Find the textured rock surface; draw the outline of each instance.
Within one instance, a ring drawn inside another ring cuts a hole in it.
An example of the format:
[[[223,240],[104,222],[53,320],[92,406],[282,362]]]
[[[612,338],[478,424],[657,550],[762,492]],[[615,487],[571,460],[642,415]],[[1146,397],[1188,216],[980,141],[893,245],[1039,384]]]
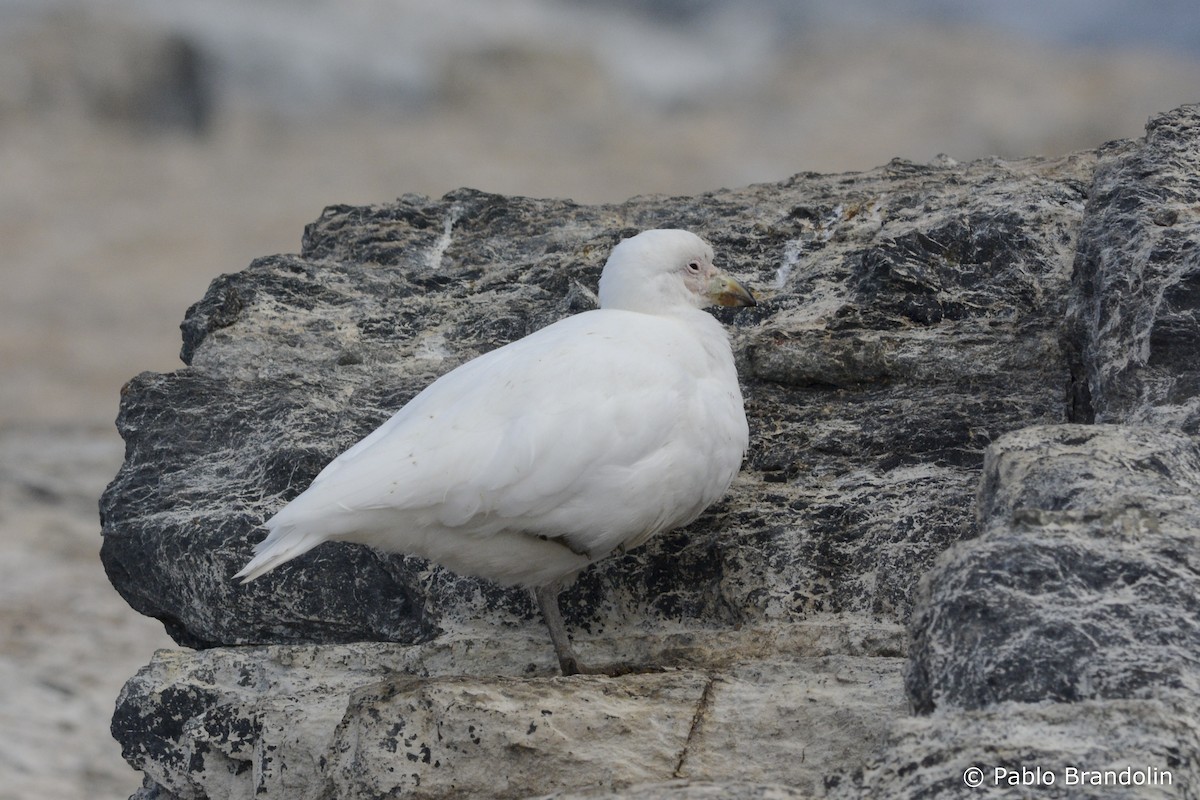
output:
[[[896,725],[888,745],[867,772],[864,790],[904,797],[957,797],[967,768],[983,768],[983,786],[1004,796],[1029,797],[1030,786],[996,785],[995,767],[1043,769],[1057,776],[1052,796],[1200,797],[1200,447],[1192,436],[1154,426],[1036,426],[1004,437],[989,449],[979,496],[980,536],[950,549],[926,578],[912,623],[914,637],[907,680],[910,701],[921,716]],[[1168,786],[1067,786],[1070,768],[1093,770],[1149,769],[1172,774]]]
[[[1138,700],[1083,701],[1076,703],[1005,703],[988,709],[903,720],[896,724],[879,760],[867,764],[860,796],[870,798],[958,798],[978,795],[1005,798],[1196,798],[1198,781],[1196,754],[1200,749],[1195,722],[1197,709],[1194,697]],[[1019,774],[1026,769],[1031,776],[1025,785],[1011,785],[1005,772],[998,781],[996,767]],[[1096,785],[1080,776],[1083,771],[1115,774],[1107,785]],[[1120,772],[1127,770],[1143,772],[1142,785],[1132,785],[1132,776],[1121,786]],[[972,768],[980,770],[978,786],[969,788],[965,783]]]
[[[1200,244],[1200,114],[1192,106],[1151,120],[1146,139],[1133,148],[1120,143],[1100,162],[1081,232],[1072,303],[1074,334],[1082,355],[1073,403],[1078,416],[1116,424],[1032,427],[1000,438],[987,453],[978,498],[977,536],[950,549],[924,580],[911,622],[913,638],[906,684],[917,717],[901,722],[866,772],[862,791],[905,797],[960,797],[966,770],[977,766],[989,796],[1027,797],[1032,787],[998,782],[995,768],[1047,770],[1058,782],[1035,787],[1039,797],[1200,797],[1200,443],[1196,438],[1200,389],[1195,380],[1198,311],[1196,247]],[[1116,784],[1067,786],[1069,768],[1114,771]],[[1122,769],[1145,770],[1144,786],[1120,785]]]
[[[258,523],[301,490],[327,461],[371,430],[430,380],[458,363],[593,303],[590,291],[610,247],[631,230],[668,224],[697,229],[712,240],[725,264],[757,280],[766,300],[759,309],[725,315],[735,334],[752,426],[751,456],[727,501],[695,526],[589,570],[563,600],[569,621],[612,636],[659,622],[725,626],[774,620],[800,622],[829,611],[871,614],[895,624],[906,619],[915,580],[972,519],[970,507],[983,449],[996,435],[1031,423],[1063,422],[1071,369],[1061,339],[1072,243],[1083,205],[1084,156],[1057,162],[930,167],[896,164],[865,175],[805,178],[691,199],[652,198],[606,208],[460,192],[438,202],[410,198],[390,207],[331,209],[306,232],[304,254],[263,259],[241,273],[219,279],[183,323],[186,369],[167,375],[141,375],[126,387],[119,423],[129,456],[103,502],[105,563],[114,583],[136,609],[163,620],[182,645],[357,640],[423,641],[467,619],[505,626],[534,616],[527,594],[429,570],[425,564],[346,545],[324,545],[288,569],[243,588],[228,579],[246,557]]]
[[[125,687],[113,725],[129,761],[148,776],[144,797],[441,796],[717,796],[958,797],[969,765],[1143,766],[1172,771],[1178,796],[1196,796],[1198,630],[1196,391],[1187,351],[1200,297],[1194,291],[1200,116],[1191,106],[1153,120],[1144,139],[1052,161],[892,164],[865,174],[814,176],[691,198],[642,198],[594,207],[465,192],[368,208],[332,207],[307,230],[301,255],[269,257],[216,281],[183,323],[185,369],[136,377],[124,391],[120,423],[127,461],[102,500],[105,564],[118,591],[198,653],[163,652]],[[558,679],[529,597],[426,565],[348,545],[325,545],[246,589],[230,582],[266,516],[299,492],[325,462],[375,426],[432,378],[468,358],[591,304],[600,263],[622,234],[663,224],[691,228],[709,238],[727,267],[752,279],[764,300],[758,309],[720,313],[732,330],[751,421],[751,454],[729,497],[692,526],[590,568],[562,599],[584,660],[651,663],[668,669],[616,678]]]
[[[445,797],[524,797],[551,791],[681,780],[704,783],[772,781],[819,795],[830,785],[829,764],[861,763],[882,738],[881,721],[903,714],[902,659],[853,656],[785,657],[803,648],[804,642],[769,641],[742,631],[704,642],[720,649],[715,657],[685,640],[667,638],[684,658],[708,665],[615,678],[505,677],[455,674],[456,664],[504,664],[517,673],[521,664],[496,643],[458,639],[408,647],[385,643],[212,649],[195,653],[163,651],[125,687],[113,725],[128,760],[176,796],[309,798],[402,796]],[[510,644],[534,648],[537,643],[522,639]]]
[[[1197,106],[1151,119],[1144,142],[1104,160],[1096,173],[1076,264],[1077,293],[1073,301],[1087,355],[1088,379],[1098,422],[1142,421],[1166,424],[1200,434],[1200,249],[1200,147],[1196,139]]]
[[[943,705],[975,710],[1008,700],[1073,702],[1086,699],[1139,697],[1154,689],[1200,690],[1200,452],[1195,441],[1182,433],[1147,428],[1099,425],[1031,428],[1005,437],[989,451],[980,492],[981,537],[948,553],[928,577],[928,592],[912,622],[916,636],[908,690],[918,711],[930,711]]]

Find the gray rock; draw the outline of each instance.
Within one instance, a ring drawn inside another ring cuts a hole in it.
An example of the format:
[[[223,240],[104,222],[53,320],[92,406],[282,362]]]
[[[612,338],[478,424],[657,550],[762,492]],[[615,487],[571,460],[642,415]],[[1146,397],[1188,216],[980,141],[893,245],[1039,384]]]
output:
[[[1196,323],[1200,297],[1189,287],[1195,282],[1200,153],[1195,106],[1152,119],[1144,141],[1111,145],[1099,166],[1081,233],[1069,323],[1081,356],[1072,401],[1077,418],[1123,424],[1036,426],[1002,437],[987,452],[977,502],[977,535],[949,549],[925,578],[910,623],[913,634],[906,688],[918,716],[899,724],[864,776],[863,797],[882,790],[899,797],[960,797],[966,770],[978,766],[984,787],[1000,796],[1029,797],[1031,784],[1006,782],[1012,775],[1040,768],[1051,777],[1036,787],[1040,797],[1200,797],[1200,548],[1200,445],[1197,441]],[[1069,783],[1071,770],[1113,771],[1115,783]]]
[[[777,620],[801,622],[823,613],[866,613],[893,624],[905,621],[917,577],[971,521],[970,503],[983,449],[996,435],[1028,424],[1064,421],[1070,371],[1061,337],[1071,238],[1083,206],[1076,160],[938,168],[896,164],[853,178],[812,177],[691,199],[648,198],[606,208],[460,192],[436,202],[410,197],[388,207],[330,209],[306,231],[303,255],[267,258],[217,281],[183,322],[185,369],[168,375],[139,375],[125,389],[119,423],[129,456],[102,503],[105,563],[114,584],[137,610],[163,620],[172,636],[190,646],[276,642],[423,641],[466,620],[526,625],[535,615],[527,594],[453,576],[418,561],[333,543],[245,588],[228,579],[247,558],[258,524],[305,486],[324,464],[375,427],[440,372],[589,305],[602,260],[624,233],[666,223],[696,229],[711,239],[727,265],[756,279],[765,301],[757,310],[721,313],[733,329],[752,423],[751,456],[727,500],[694,526],[588,570],[562,601],[569,624],[614,634],[659,621],[708,627]],[[1013,211],[1020,191],[1030,200]]]
[[[1145,138],[1133,146],[1119,144],[1097,169],[1075,266],[1077,291],[1072,304],[1086,356],[1087,376],[1097,419],[1103,422],[1150,422],[1166,424],[1194,434],[1200,432],[1200,302],[1200,209],[1195,201],[1200,192],[1200,142],[1195,135],[1200,107],[1188,106],[1150,120]]]
[[[984,787],[1004,797],[1028,797],[1031,784],[1009,785],[1010,776],[1047,773],[1035,790],[1059,797],[1194,797],[1200,795],[1200,448],[1194,438],[1180,432],[1143,426],[1037,426],[1005,436],[989,449],[979,492],[980,536],[950,549],[925,579],[913,619],[907,692],[919,717],[896,724],[888,745],[867,770],[862,796],[958,797],[968,768],[980,768]],[[1128,770],[1144,770],[1145,786],[1110,784],[1071,783],[1071,771]]]
[[[144,790],[182,797],[489,796],[959,796],[968,766],[1145,767],[1171,771],[1179,796],[1196,796],[1197,587],[1197,456],[1187,343],[1197,297],[1189,294],[1200,116],[1191,106],[1153,120],[1147,138],[1058,159],[921,166],[899,162],[860,175],[811,176],[692,198],[644,198],[598,207],[459,191],[437,201],[412,196],[371,208],[331,207],[306,231],[300,255],[270,257],[216,281],[183,322],[185,369],[136,377],[124,390],[119,421],[127,460],[102,499],[103,561],[115,586],[137,610],[161,619],[176,640],[201,652],[163,652],[125,687],[113,723],[128,760],[149,777]],[[757,309],[717,312],[731,329],[751,423],[751,454],[728,497],[690,527],[593,566],[562,599],[583,660],[648,665],[622,678],[555,679],[550,648],[527,593],[448,573],[421,560],[329,543],[245,588],[228,579],[246,561],[260,521],[301,491],[327,461],[372,429],[439,373],[564,315],[589,308],[602,259],[623,234],[660,225],[692,228],[711,240],[725,265],[751,279],[764,301]],[[1138,179],[1171,197],[1171,216],[1144,203]],[[1130,237],[1167,241],[1148,262]]]
[[[521,664],[493,640],[459,640],[409,647],[385,643],[212,649],[196,653],[163,651],[124,687],[113,730],[126,744],[124,756],[166,790],[180,797],[311,798],[405,796],[438,797],[524,797],[549,791],[675,781],[708,783],[772,781],[817,794],[825,790],[830,764],[861,763],[883,736],[879,721],[902,713],[901,659],[837,656],[783,659],[763,653],[757,637],[744,633],[722,636],[720,669],[685,668],[612,678],[504,677],[494,674],[453,674],[454,663],[504,664],[514,672]]]
[[[866,798],[958,798],[974,796],[1014,798],[1196,798],[1200,777],[1196,755],[1200,750],[1200,732],[1196,724],[1197,703],[1194,691],[1151,699],[1087,701],[1075,703],[1004,703],[981,710],[935,714],[898,721],[880,754],[866,764],[860,796]]]
[[[674,780],[665,782],[634,784],[619,790],[604,788],[580,792],[569,792],[547,795],[539,800],[646,800],[724,800],[729,797],[741,800],[805,800],[812,796],[809,792],[778,784],[760,784],[729,782],[724,783],[698,782],[683,780]]]
[[[1096,425],[1031,428],[1004,437],[989,450],[980,491],[981,537],[949,551],[926,579],[926,592],[913,619],[914,640],[908,689],[917,711],[928,712],[943,705],[975,710],[1008,700],[1072,702],[1100,698],[1135,698],[1160,689],[1200,689],[1200,449],[1187,434],[1143,427]]]

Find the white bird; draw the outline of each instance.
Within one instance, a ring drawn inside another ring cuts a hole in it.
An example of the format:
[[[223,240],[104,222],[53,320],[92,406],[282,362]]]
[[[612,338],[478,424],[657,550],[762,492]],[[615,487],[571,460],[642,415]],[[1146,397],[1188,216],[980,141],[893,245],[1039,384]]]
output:
[[[584,671],[573,651],[556,600],[566,580],[612,551],[635,548],[657,533],[686,525],[725,493],[739,469],[748,444],[748,427],[727,332],[702,306],[756,304],[748,289],[713,266],[713,249],[695,234],[679,230],[648,230],[617,244],[606,263],[599,282],[600,308],[574,315],[472,360],[437,379],[387,421],[324,468],[305,491],[264,523],[270,534],[255,547],[255,555],[235,577],[250,581],[326,541],[346,541],[428,558],[458,573],[483,577],[501,584],[533,587],[564,675]]]

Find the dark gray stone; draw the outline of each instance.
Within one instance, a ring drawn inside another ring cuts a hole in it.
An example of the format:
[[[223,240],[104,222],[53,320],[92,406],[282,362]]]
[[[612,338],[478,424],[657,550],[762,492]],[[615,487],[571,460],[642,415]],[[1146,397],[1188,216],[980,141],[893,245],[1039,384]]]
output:
[[[1069,702],[1151,696],[1159,690],[1200,688],[1200,447],[1185,433],[1146,427],[1097,425],[1034,427],[1004,437],[989,450],[980,491],[981,538],[952,549],[929,575],[912,626],[915,635],[907,690],[917,711],[925,714],[943,706],[975,710],[1011,700]]]
[[[269,257],[216,281],[183,322],[185,369],[168,375],[140,375],[125,388],[118,426],[127,442],[128,460],[102,501],[105,564],[116,586],[141,612],[160,618],[179,643],[191,646],[273,642],[424,641],[458,620],[488,618],[503,626],[534,617],[526,593],[430,570],[423,562],[333,543],[245,588],[228,579],[247,558],[259,522],[304,488],[325,463],[367,433],[442,371],[593,303],[591,292],[610,247],[635,230],[668,224],[694,229],[711,240],[724,264],[752,279],[765,301],[756,310],[718,312],[733,330],[753,431],[747,467],[726,501],[695,525],[589,570],[562,600],[569,623],[590,630],[639,627],[650,619],[711,627],[851,611],[903,623],[917,576],[971,523],[970,501],[984,446],[1001,433],[1033,423],[1064,421],[1070,370],[1061,338],[1069,253],[1083,203],[1080,157],[1059,162],[983,163],[951,168],[896,163],[864,175],[813,177],[692,198],[647,198],[605,208],[460,191],[435,202],[416,197],[373,208],[331,208],[306,231],[302,255]]]
[[[959,797],[967,769],[980,767],[990,797],[1200,797],[1200,442],[1196,439],[1200,408],[1196,277],[1200,242],[1200,114],[1193,105],[1151,119],[1145,140],[1115,143],[1102,149],[1080,234],[1069,305],[1068,348],[1076,351],[1070,418],[1101,425],[1035,426],[1007,435],[989,448],[979,489],[976,533],[948,550],[924,579],[910,624],[912,640],[906,686],[917,716],[899,723],[864,775],[861,796]],[[1057,780],[1056,786],[997,783],[997,769],[1044,770]],[[1112,770],[1117,783],[1068,785],[1071,770]],[[1137,786],[1119,782],[1130,768],[1158,781]]]
[[[1144,141],[1115,147],[1115,152],[1097,170],[1075,267],[1076,293],[1073,306],[1086,356],[1088,382],[1098,422],[1160,422],[1193,434],[1200,433],[1200,275],[1200,140],[1196,135],[1200,106],[1187,106],[1149,120]]]
[[[1172,772],[1168,787],[1040,787],[1038,797],[1196,797],[1200,789],[1200,589],[1196,364],[1186,357],[1193,337],[1199,111],[1190,106],[1152,120],[1147,138],[1058,159],[919,166],[898,161],[867,173],[794,179],[691,198],[640,198],[609,207],[461,192],[367,208],[331,207],[307,230],[300,255],[268,257],[216,281],[183,322],[185,369],[136,377],[125,389],[119,421],[127,460],[102,500],[103,560],[114,584],[136,609],[162,619],[178,642],[211,650],[162,653],[125,687],[113,731],[148,784],[181,797],[365,796],[403,790],[418,775],[433,796],[451,796],[457,778],[428,763],[401,775],[390,758],[394,725],[424,732],[489,720],[488,755],[470,763],[470,781],[501,773],[539,695],[554,696],[565,725],[544,756],[563,768],[528,772],[496,797],[645,790],[672,797],[741,790],[777,797],[780,769],[813,797],[960,797],[967,767],[1146,768]],[[726,499],[691,526],[589,568],[562,601],[584,661],[656,664],[668,672],[612,678],[554,679],[551,652],[528,595],[357,546],[326,544],[246,588],[228,580],[248,557],[261,521],[301,491],[327,461],[367,433],[441,372],[592,303],[602,260],[622,236],[653,226],[689,227],[710,240],[724,264],[759,288],[759,308],[716,312],[731,329],[752,431],[748,461]],[[608,730],[606,768],[581,756],[601,696],[648,722]],[[1028,787],[989,787],[997,797],[1028,796]],[[459,738],[438,744],[457,764]]]
[[[968,769],[981,769],[982,790],[1000,797],[1200,797],[1200,449],[1194,438],[1180,432],[1147,426],[1038,426],[1005,436],[989,449],[979,495],[980,535],[949,550],[925,579],[913,619],[907,690],[917,716],[895,724],[889,740],[869,764],[860,790],[863,797],[960,797]],[[1113,773],[1112,782],[1096,784],[1077,780],[1081,771]],[[1050,775],[1037,783],[1007,783],[1017,773]],[[1128,770],[1142,771],[1143,785],[1129,785]]]

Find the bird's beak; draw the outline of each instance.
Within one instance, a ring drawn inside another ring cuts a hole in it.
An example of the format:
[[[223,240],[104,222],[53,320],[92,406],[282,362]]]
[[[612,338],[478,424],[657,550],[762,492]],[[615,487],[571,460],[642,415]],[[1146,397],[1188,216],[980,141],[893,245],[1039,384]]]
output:
[[[726,274],[718,272],[709,282],[707,294],[709,298],[719,305],[731,307],[740,306],[756,306],[757,303],[750,290],[744,285]]]

